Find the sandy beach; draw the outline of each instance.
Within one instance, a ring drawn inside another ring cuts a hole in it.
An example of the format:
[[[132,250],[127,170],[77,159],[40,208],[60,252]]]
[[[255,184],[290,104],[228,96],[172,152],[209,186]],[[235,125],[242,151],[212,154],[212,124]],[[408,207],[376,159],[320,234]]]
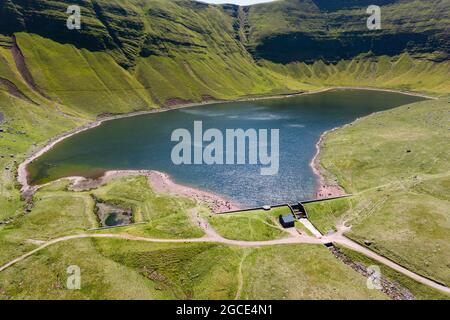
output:
[[[101,177],[94,179],[76,176],[61,178],[55,181],[37,186],[28,186],[24,195],[30,197],[35,192],[41,188],[48,186],[52,183],[66,180],[71,182],[67,190],[78,192],[83,192],[92,190],[104,185],[113,180],[133,176],[143,176],[147,178],[149,185],[154,192],[160,194],[170,194],[170,195],[190,198],[196,201],[196,203],[207,206],[214,213],[220,213],[241,210],[240,205],[236,204],[222,196],[213,193],[176,183],[169,175],[158,171],[150,170],[111,170],[104,173]]]
[[[131,176],[142,176],[147,177],[150,186],[154,192],[161,194],[168,194],[176,196],[191,198],[199,204],[205,205],[210,208],[213,213],[220,213],[237,210],[240,210],[240,206],[226,199],[222,196],[209,192],[176,183],[169,175],[161,172],[150,170],[115,170],[113,171],[108,171],[101,177],[97,179],[91,179],[80,177],[63,178],[59,180],[69,179],[72,183],[68,190],[79,192],[91,190],[103,185],[115,179]]]
[[[221,213],[230,211],[234,211],[242,209],[239,205],[228,200],[222,196],[209,192],[186,186],[174,182],[168,174],[156,171],[149,171],[148,177],[150,184],[155,192],[162,193],[166,193],[195,199],[199,203],[205,204],[215,213]]]

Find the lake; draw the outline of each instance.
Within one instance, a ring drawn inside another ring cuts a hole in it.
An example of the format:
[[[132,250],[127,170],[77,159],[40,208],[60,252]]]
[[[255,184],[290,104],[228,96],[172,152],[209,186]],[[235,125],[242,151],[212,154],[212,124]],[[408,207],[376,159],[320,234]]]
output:
[[[61,142],[48,152],[36,160],[28,167],[31,183],[38,184],[69,176],[98,177],[108,170],[150,169],[168,173],[176,182],[220,194],[244,206],[255,206],[291,202],[313,198],[317,185],[317,180],[310,167],[310,163],[316,152],[315,145],[324,131],[350,123],[360,117],[406,104],[422,100],[422,98],[389,92],[358,90],[337,90],[322,93],[285,98],[253,101],[216,104],[186,108],[104,122],[100,126],[73,136]],[[273,176],[261,176],[259,165],[174,165],[171,160],[172,149],[177,143],[171,141],[172,132],[176,129],[183,128],[193,131],[194,121],[203,121],[203,129],[216,128],[225,132],[226,129],[279,129],[279,147],[280,153],[278,174]]]

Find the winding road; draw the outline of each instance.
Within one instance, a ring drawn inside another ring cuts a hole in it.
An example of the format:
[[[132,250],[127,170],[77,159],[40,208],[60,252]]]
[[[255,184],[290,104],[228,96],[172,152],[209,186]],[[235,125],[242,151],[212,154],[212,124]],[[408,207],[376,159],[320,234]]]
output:
[[[418,282],[443,292],[450,294],[450,288],[415,273],[351,240],[343,235],[350,228],[339,227],[337,232],[329,236],[318,236],[319,233],[312,224],[307,224],[311,232],[317,236],[313,236],[302,235],[297,232],[289,232],[289,236],[280,239],[264,241],[244,241],[227,239],[218,234],[209,224],[206,220],[197,215],[190,215],[204,231],[206,236],[200,238],[184,239],[163,239],[142,237],[125,234],[81,234],[65,236],[51,240],[42,244],[35,249],[11,261],[0,267],[0,273],[7,269],[37,253],[53,245],[64,242],[80,239],[95,238],[118,239],[133,241],[138,241],[156,243],[219,243],[246,248],[251,247],[256,247],[295,244],[314,244],[323,245],[329,243],[339,244],[373,259],[393,269]]]

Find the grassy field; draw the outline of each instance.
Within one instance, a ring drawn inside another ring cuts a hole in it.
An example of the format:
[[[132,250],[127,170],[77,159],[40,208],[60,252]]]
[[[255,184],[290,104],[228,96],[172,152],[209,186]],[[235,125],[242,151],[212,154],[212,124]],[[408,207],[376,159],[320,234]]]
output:
[[[69,192],[59,191],[44,191],[36,193],[34,205],[31,212],[15,220],[11,223],[0,227],[0,245],[2,249],[0,252],[0,264],[5,263],[22,254],[35,248],[37,246],[32,241],[45,241],[66,235],[84,233],[87,229],[92,228],[97,226],[97,222],[93,211],[94,207],[94,202],[90,196],[86,194],[74,194]]]
[[[340,199],[314,203],[308,204],[304,204],[306,209],[310,220],[314,225],[322,234],[326,234],[330,231],[336,231],[336,226],[345,220],[345,214],[352,206],[354,200],[346,198],[344,199]]]
[[[26,252],[31,250],[35,247],[34,240],[45,241],[67,235],[83,233],[88,229],[97,227],[97,222],[94,212],[94,202],[91,196],[86,193],[75,193],[63,191],[61,185],[56,186],[44,189],[36,193],[34,197],[34,205],[29,213],[16,219],[11,223],[6,225],[0,226],[0,244],[2,248],[0,252],[0,263],[2,264]]]
[[[236,213],[224,215],[207,216],[211,225],[219,234],[225,238],[234,240],[257,241],[271,240],[281,238],[287,235],[278,222],[279,215],[290,214],[290,209],[287,207],[283,207],[279,208],[274,208],[270,211],[259,210],[248,212]]]
[[[0,274],[0,298],[5,299],[31,299],[36,298],[55,299],[233,299],[237,297],[245,299],[263,299],[267,298],[280,299],[387,299],[381,292],[366,289],[365,278],[338,262],[324,247],[302,245],[255,249],[245,249],[213,244],[152,244],[120,240],[100,239],[93,240],[83,239],[59,244],[49,248]],[[66,290],[67,267],[75,264],[81,268],[81,291]]]
[[[321,246],[307,245],[290,245],[255,249],[248,253],[244,261],[242,271],[244,280],[241,297],[245,299],[363,299],[387,299],[382,293],[376,291],[368,290],[366,286],[366,279],[336,260],[327,249]]]
[[[95,243],[89,239],[59,244],[49,248],[12,268],[0,274],[0,299],[95,299],[154,299],[152,285],[143,280],[139,273],[118,263],[106,258],[97,251]],[[68,276],[67,268],[73,265],[80,266],[81,272],[82,290],[68,290],[66,284]]]
[[[107,239],[84,239],[64,242],[49,247],[0,274],[0,298],[5,299],[224,299],[244,298],[251,299],[387,299],[380,291],[367,290],[365,283],[366,279],[334,258],[328,250],[319,245],[288,245],[258,248],[242,248],[217,244],[152,244],[144,242]],[[189,204],[189,200],[171,199],[152,193],[144,177],[125,177],[110,182],[106,185],[88,192],[67,192],[67,181],[56,182],[40,190],[34,197],[35,204],[29,214],[6,226],[0,227],[0,265],[36,247],[36,243],[29,240],[46,240],[69,234],[85,233],[87,229],[97,226],[93,197],[125,207],[131,206],[137,219],[150,219],[149,223],[127,228],[111,229],[106,232],[175,238],[181,236],[201,236],[202,232],[191,225],[184,211]],[[279,208],[268,212],[259,211],[225,216],[214,216],[214,221],[223,235],[235,235],[236,239],[263,240],[278,238],[283,234],[274,220],[280,214],[287,213],[286,208]],[[67,266],[78,265],[82,272],[82,289],[78,291],[66,290]],[[420,298],[444,298],[434,292],[396,274],[395,279],[409,288]],[[182,221],[178,230],[176,224],[170,228],[159,224],[159,218],[166,218],[174,223],[178,220]],[[178,214],[174,203],[181,204]],[[385,273],[393,272],[386,268]]]
[[[119,207],[132,209],[134,216],[134,222],[139,223],[145,222],[145,224],[113,230],[111,232],[125,232],[140,236],[145,236],[157,238],[195,238],[203,236],[203,232],[199,227],[195,225],[190,217],[190,212],[202,211],[204,209],[197,206],[193,200],[185,198],[176,197],[154,193],[149,186],[147,178],[143,177],[128,177],[114,180],[92,192],[95,197],[103,201],[118,205]]]
[[[420,102],[369,116],[330,134],[325,139],[321,156],[321,164],[335,176],[347,192],[353,193],[352,204],[344,213],[340,205],[329,204],[333,208],[329,217],[336,223],[343,219],[353,226],[352,230],[348,235],[353,239],[362,243],[366,240],[372,241],[372,249],[421,274],[446,284],[450,284],[450,262],[448,253],[450,241],[450,236],[448,187],[450,180],[450,137],[448,128],[449,100],[441,100]],[[314,219],[321,224],[320,208],[312,209]],[[331,223],[327,221],[324,225],[328,229]]]
[[[450,81],[448,76],[450,67],[450,62],[437,63],[430,61],[422,60],[414,58],[407,54],[403,54],[395,57],[383,56],[372,58],[357,58],[345,60],[341,60],[335,64],[327,63],[320,61],[308,64],[301,62],[294,62],[286,65],[265,61],[262,64],[269,69],[281,74],[288,75],[298,81],[308,83],[315,86],[345,86],[389,88],[398,90],[422,92],[422,93],[441,96],[448,96],[450,91]]]
[[[236,271],[240,260],[240,251],[236,248],[214,244],[189,244],[179,245],[167,244],[151,245],[140,243],[126,243],[122,241],[97,241],[101,254],[138,272],[148,281],[152,283],[158,291],[158,299],[231,299],[235,293],[238,282]]]
[[[55,182],[37,192],[33,200],[33,206],[30,212],[9,224],[0,226],[0,264],[4,263],[25,252],[30,250],[34,247],[33,240],[46,241],[68,235],[86,233],[89,229],[98,228],[99,224],[94,208],[95,204],[94,197],[133,211],[134,221],[142,224],[127,227],[107,230],[111,233],[121,233],[158,238],[195,238],[203,236],[203,231],[192,222],[188,214],[188,210],[204,210],[204,208],[197,207],[192,200],[161,195],[153,193],[145,177],[125,177],[111,182],[91,192],[73,192],[67,190],[67,181]]]

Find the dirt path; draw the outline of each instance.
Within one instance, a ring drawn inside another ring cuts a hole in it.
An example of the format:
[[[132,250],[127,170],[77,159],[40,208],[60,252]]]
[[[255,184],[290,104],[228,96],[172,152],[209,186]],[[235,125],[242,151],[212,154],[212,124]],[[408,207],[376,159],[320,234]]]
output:
[[[396,263],[382,256],[352,240],[344,236],[344,233],[348,231],[350,228],[341,226],[337,229],[340,230],[334,234],[325,238],[330,242],[344,246],[352,250],[362,254],[379,262],[389,267],[394,270],[399,272],[416,281],[423,284],[443,292],[450,294],[450,288],[436,282],[411,271]]]
[[[371,192],[376,190],[398,185],[402,186],[404,188],[409,188],[413,186],[422,182],[443,178],[450,177],[450,171],[446,171],[448,172],[444,172],[436,174],[425,174],[407,177],[402,179],[398,179],[388,183],[381,185],[365,189],[353,194],[354,195],[360,195]]]
[[[255,247],[279,245],[292,244],[324,244],[324,241],[315,238],[303,236],[284,238],[275,240],[263,241],[243,241],[226,239],[218,235],[210,236],[207,235],[201,238],[181,239],[165,239],[141,237],[123,234],[80,234],[76,235],[73,235],[57,238],[47,242],[35,249],[11,261],[0,267],[0,272],[1,272],[35,254],[53,245],[60,243],[78,239],[97,238],[117,239],[133,241],[138,241],[156,243],[220,243],[242,247]]]
[[[349,248],[364,255],[373,259],[397,271],[418,282],[426,285],[448,294],[450,294],[450,288],[435,282],[411,271],[382,256],[345,237],[343,236],[339,239],[335,239],[334,241],[339,244]]]
[[[204,225],[206,234],[204,237],[191,239],[166,239],[150,238],[121,234],[83,234],[67,236],[48,241],[37,248],[13,260],[0,267],[0,272],[5,270],[35,254],[53,245],[60,243],[78,239],[96,238],[119,239],[133,241],[140,241],[154,243],[221,243],[246,248],[268,246],[294,244],[325,244],[331,242],[342,245],[367,256],[421,283],[446,293],[450,295],[450,288],[435,282],[411,271],[380,255],[343,236],[343,233],[349,229],[342,228],[336,233],[327,237],[317,238],[300,235],[293,235],[289,237],[275,240],[263,241],[247,241],[231,240],[223,238],[210,227]]]
[[[202,218],[200,214],[196,208],[189,210],[188,214],[193,222],[194,225],[200,227],[205,233],[205,237],[214,241],[219,242],[221,242],[225,240],[227,240],[220,235],[219,235],[215,229],[211,227],[209,223],[206,219]]]
[[[242,267],[243,269],[243,265],[249,253],[245,251],[241,259],[238,270],[238,288],[234,300],[239,300],[241,299],[241,295],[244,283],[244,279],[243,272]]]

